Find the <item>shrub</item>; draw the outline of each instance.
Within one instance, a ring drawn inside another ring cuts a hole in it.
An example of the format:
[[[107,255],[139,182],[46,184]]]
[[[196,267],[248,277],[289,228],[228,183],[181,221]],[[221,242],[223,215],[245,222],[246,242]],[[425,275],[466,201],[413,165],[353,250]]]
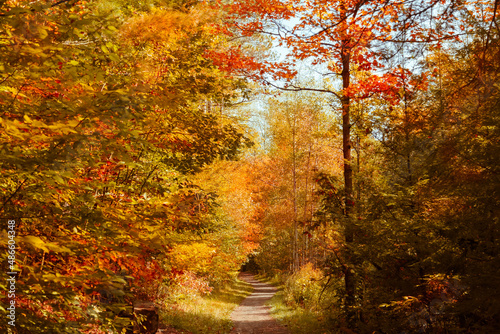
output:
[[[212,290],[207,280],[203,278],[201,278],[190,272],[183,272],[183,273],[176,275],[168,280],[166,280],[160,289],[158,299],[160,303],[165,304],[175,302],[182,300],[191,299],[209,294]]]
[[[286,282],[284,291],[285,295],[285,300],[289,306],[299,306],[305,308],[317,308],[319,299],[322,288],[321,280],[323,279],[323,274],[321,270],[314,267],[312,264],[308,263],[302,267],[299,271],[290,276]]]

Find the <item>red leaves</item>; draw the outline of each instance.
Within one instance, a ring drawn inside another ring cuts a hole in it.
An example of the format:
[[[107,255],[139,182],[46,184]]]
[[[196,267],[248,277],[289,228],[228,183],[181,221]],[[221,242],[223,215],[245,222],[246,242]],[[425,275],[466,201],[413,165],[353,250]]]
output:
[[[361,79],[355,82],[351,83],[348,89],[344,93],[348,95],[351,99],[363,99],[378,95],[394,105],[400,102],[405,96],[407,97],[411,96],[417,91],[427,90],[428,86],[427,73],[423,73],[418,76],[412,75],[409,70],[398,67],[391,71],[380,76],[378,75],[372,75],[366,78]]]
[[[294,17],[296,13],[304,8],[298,4],[293,4],[278,0],[252,0],[250,1],[235,1],[227,5],[222,5],[219,1],[219,6],[237,18],[248,18],[252,17],[256,14],[262,17],[273,19],[290,19]]]
[[[232,74],[241,74],[242,72],[253,71],[262,71],[264,67],[261,63],[257,62],[254,57],[244,55],[240,47],[234,48],[225,51],[207,50],[204,56],[212,60],[213,64],[223,71]]]
[[[230,74],[243,75],[257,81],[265,81],[271,77],[275,80],[285,79],[287,80],[291,80],[296,76],[297,71],[293,69],[291,63],[273,63],[265,61],[257,61],[255,57],[245,55],[243,51],[239,47],[223,52],[211,50],[206,52],[205,56],[213,61],[214,65],[218,67],[221,70]]]

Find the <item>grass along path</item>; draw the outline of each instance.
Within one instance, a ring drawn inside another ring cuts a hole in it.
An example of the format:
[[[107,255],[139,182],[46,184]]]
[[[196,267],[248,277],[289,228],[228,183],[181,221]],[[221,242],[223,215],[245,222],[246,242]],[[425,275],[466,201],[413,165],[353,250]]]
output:
[[[249,283],[236,279],[236,280],[217,290],[213,291],[210,295],[202,297],[198,296],[184,299],[166,307],[160,315],[160,321],[164,324],[178,329],[185,330],[195,334],[229,334],[232,328],[231,313],[244,299],[252,293],[253,289]]]
[[[270,308],[270,314],[281,323],[285,325],[292,334],[328,334],[337,333],[328,328],[331,326],[327,321],[325,317],[319,313],[299,307],[291,307],[286,304],[283,290],[279,290],[273,297],[273,298],[266,303]]]
[[[338,332],[331,329],[332,325],[321,312],[311,310],[296,306],[294,307],[287,305],[283,283],[276,277],[270,279],[260,275],[255,278],[261,281],[274,285],[279,291],[265,304],[271,309],[269,311],[272,317],[274,318],[283,325],[287,327],[292,334],[333,334]]]

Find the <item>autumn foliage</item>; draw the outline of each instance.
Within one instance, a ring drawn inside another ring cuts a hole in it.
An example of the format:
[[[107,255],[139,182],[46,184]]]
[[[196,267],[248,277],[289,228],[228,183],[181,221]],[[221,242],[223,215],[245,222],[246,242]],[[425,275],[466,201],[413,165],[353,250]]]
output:
[[[15,238],[15,257],[4,242],[0,258],[5,272],[16,272],[15,298],[2,296],[0,307],[4,312],[15,299],[17,333],[120,333],[133,326],[131,312],[133,301],[149,300],[166,310],[187,294],[205,295],[232,278],[250,255],[255,266],[267,275],[279,277],[285,282],[285,301],[295,309],[306,309],[323,322],[322,331],[370,333],[492,333],[499,328],[499,146],[499,1],[445,1],[287,0],[215,1],[155,0],[23,1],[0,1],[0,208],[2,241]],[[275,94],[261,98],[261,104],[246,104],[256,91]],[[3,280],[0,289],[9,291],[8,281]],[[11,326],[1,321],[1,331]]]
[[[178,277],[195,277],[200,283],[213,286],[233,277],[244,258],[244,248],[237,248],[241,240],[227,235],[227,230],[232,227],[217,211],[217,195],[206,191],[191,180],[193,174],[216,160],[232,159],[250,143],[243,127],[215,112],[211,106],[226,107],[241,96],[245,82],[227,77],[205,54],[211,50],[217,51],[225,37],[212,39],[211,23],[215,18],[200,6],[188,8],[142,5],[135,2],[69,1],[39,3],[8,1],[2,3],[0,9],[1,60],[0,79],[1,210],[2,220],[15,220],[16,245],[15,264],[12,271],[16,271],[16,330],[20,333],[69,333],[121,331],[130,326],[132,301],[149,300],[159,302]],[[2,248],[2,263],[6,264],[8,254],[4,244]],[[0,307],[5,311],[10,301],[5,296]],[[6,224],[2,229],[2,239],[7,240]],[[7,323],[2,320],[0,328],[6,330]],[[229,237],[234,244],[233,248],[227,246]],[[6,289],[5,279],[1,286]]]

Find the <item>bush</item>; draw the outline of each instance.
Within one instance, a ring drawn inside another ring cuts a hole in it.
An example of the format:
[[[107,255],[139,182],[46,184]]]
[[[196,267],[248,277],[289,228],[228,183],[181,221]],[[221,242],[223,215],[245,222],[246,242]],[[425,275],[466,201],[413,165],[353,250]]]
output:
[[[198,277],[194,274],[190,272],[186,272],[175,276],[167,281],[165,281],[160,290],[158,301],[162,304],[168,304],[182,300],[191,299],[209,294],[212,290],[207,280],[203,278]]]
[[[323,278],[323,272],[309,263],[302,267],[299,271],[290,276],[286,282],[284,291],[285,295],[285,300],[288,305],[293,307],[298,306],[305,308],[316,308],[318,305],[320,294],[322,290],[322,286],[321,282]]]

